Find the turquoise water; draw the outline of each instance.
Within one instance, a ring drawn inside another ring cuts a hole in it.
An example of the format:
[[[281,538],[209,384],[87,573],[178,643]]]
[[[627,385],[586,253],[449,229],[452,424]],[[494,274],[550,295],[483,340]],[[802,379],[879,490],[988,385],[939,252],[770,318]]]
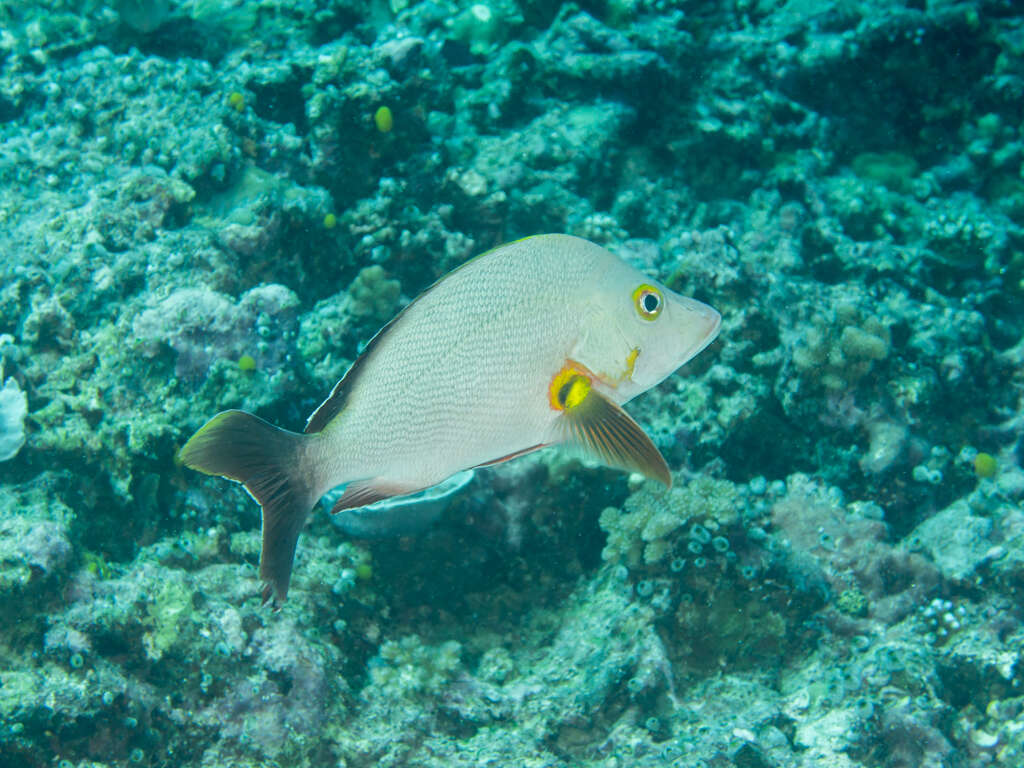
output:
[[[932,3],[635,0],[442,2],[326,0],[4,1],[0,19],[0,766],[738,766],[976,766],[1024,764],[1022,373],[1024,369],[1024,18],[1014,2]],[[674,290],[721,312],[721,336],[689,364],[626,406],[670,466],[672,489],[553,447],[477,472],[462,488],[378,525],[356,512],[338,522],[318,506],[300,537],[288,597],[278,611],[261,603],[259,508],[241,486],[182,467],[176,452],[214,413],[236,407],[299,431],[381,326],[442,275],[495,245],[542,232],[567,232],[596,242]]]

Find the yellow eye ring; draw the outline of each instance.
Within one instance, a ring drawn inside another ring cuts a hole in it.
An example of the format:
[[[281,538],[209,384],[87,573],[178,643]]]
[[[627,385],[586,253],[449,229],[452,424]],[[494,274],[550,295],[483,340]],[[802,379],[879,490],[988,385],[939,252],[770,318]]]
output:
[[[664,305],[664,299],[660,291],[655,287],[649,284],[642,284],[637,287],[633,293],[633,301],[638,313],[643,319],[651,321],[657,318],[661,312]]]

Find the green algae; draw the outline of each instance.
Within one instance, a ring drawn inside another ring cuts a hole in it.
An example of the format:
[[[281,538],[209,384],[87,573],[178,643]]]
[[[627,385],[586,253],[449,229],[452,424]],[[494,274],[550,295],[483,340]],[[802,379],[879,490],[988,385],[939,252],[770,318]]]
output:
[[[866,616],[870,605],[868,598],[858,589],[855,587],[843,591],[838,597],[836,601],[837,608],[842,612],[854,616]]]
[[[142,640],[146,656],[151,660],[157,661],[177,642],[186,636],[182,624],[189,619],[192,606],[192,590],[187,588],[182,577],[160,583],[155,593],[147,596],[146,614],[141,623],[145,631]]]
[[[911,191],[912,182],[918,171],[918,163],[913,157],[899,152],[892,151],[888,152],[866,152],[855,156],[851,162],[851,167],[855,174],[863,179],[878,183],[895,192],[905,193]]]

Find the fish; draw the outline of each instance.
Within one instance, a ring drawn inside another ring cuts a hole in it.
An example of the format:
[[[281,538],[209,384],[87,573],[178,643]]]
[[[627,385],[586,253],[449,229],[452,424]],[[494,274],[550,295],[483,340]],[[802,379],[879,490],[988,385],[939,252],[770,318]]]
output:
[[[262,510],[261,599],[279,608],[287,596],[299,534],[316,502],[330,489],[345,485],[331,511],[337,513],[424,491],[463,471],[498,464],[552,445],[565,445],[608,466],[636,472],[670,486],[671,472],[658,448],[621,405],[658,384],[708,346],[718,335],[722,317],[713,307],[674,292],[595,243],[567,234],[540,234],[504,244],[471,259],[438,280],[404,308],[374,336],[328,396],[309,417],[302,433],[285,430],[243,410],[229,410],[216,414],[179,449],[178,458],[187,468],[241,482]]]

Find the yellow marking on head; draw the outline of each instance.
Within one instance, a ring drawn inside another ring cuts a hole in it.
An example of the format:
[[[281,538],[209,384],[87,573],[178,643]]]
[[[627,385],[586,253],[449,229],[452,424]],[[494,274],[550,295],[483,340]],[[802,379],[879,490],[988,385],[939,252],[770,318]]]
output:
[[[571,363],[565,366],[553,377],[549,386],[549,403],[553,409],[561,411],[570,410],[578,406],[586,397],[592,386],[591,378]]]
[[[660,290],[654,286],[649,284],[641,284],[633,291],[633,301],[638,313],[643,319],[651,321],[657,318],[660,314],[665,302]]]
[[[627,356],[626,361],[626,369],[625,373],[620,380],[631,379],[634,371],[636,361],[639,355],[640,351],[639,347],[634,347]]]
[[[615,373],[599,372],[593,376],[603,384],[612,388],[617,388],[622,383],[627,380],[631,381],[635,368],[635,364],[640,352],[639,347],[635,347],[626,355],[624,367],[621,371]]]

